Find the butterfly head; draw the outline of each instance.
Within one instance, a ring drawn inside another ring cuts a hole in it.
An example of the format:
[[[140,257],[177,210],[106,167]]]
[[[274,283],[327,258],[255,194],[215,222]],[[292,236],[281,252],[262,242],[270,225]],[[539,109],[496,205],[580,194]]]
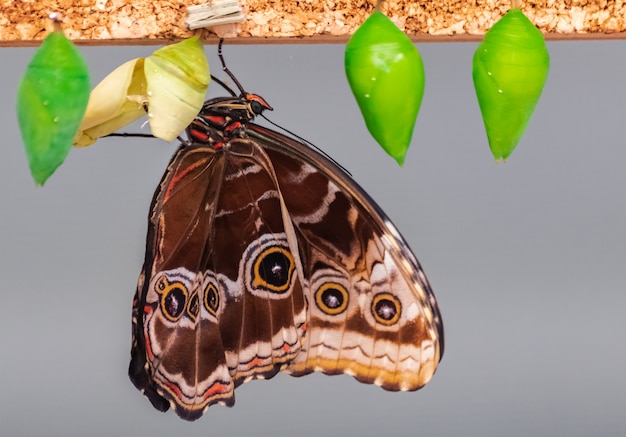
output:
[[[265,99],[260,96],[256,94],[246,93],[242,98],[246,100],[252,113],[256,116],[261,114],[266,110],[273,110],[273,108],[267,103]]]

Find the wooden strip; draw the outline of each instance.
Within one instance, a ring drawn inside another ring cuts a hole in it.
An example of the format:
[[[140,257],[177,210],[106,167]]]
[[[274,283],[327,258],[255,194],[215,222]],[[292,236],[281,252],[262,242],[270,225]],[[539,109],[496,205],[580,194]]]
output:
[[[47,17],[50,11],[60,11],[64,16],[64,26],[67,36],[79,44],[92,45],[155,45],[188,37],[195,34],[185,28],[186,6],[208,3],[202,0],[183,1],[178,0],[0,0],[0,46],[35,46],[47,33]],[[240,0],[245,19],[242,23],[217,29],[222,36],[235,37],[230,43],[344,43],[373,10],[374,2],[357,3],[346,0]],[[509,2],[490,0],[421,0],[390,0],[384,4],[383,11],[415,41],[475,41],[509,9]],[[530,0],[523,2],[522,9],[549,39],[626,39],[626,0]],[[215,35],[204,29],[203,38],[209,42]]]

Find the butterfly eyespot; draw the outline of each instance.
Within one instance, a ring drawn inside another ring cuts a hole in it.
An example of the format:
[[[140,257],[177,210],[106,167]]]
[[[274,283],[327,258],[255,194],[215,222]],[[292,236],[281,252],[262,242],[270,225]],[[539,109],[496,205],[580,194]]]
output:
[[[265,288],[269,291],[277,293],[285,293],[289,288],[295,266],[293,257],[289,251],[283,247],[271,246],[264,250],[257,258],[254,263],[253,272],[253,286]]]
[[[321,311],[329,315],[336,315],[345,311],[348,305],[349,299],[349,295],[345,287],[337,283],[328,282],[322,285],[315,293],[315,300],[316,304]]]
[[[166,276],[162,276],[156,281],[155,285],[156,291],[159,293],[163,293],[169,286],[170,285],[168,280]]]
[[[389,293],[382,293],[375,295],[372,301],[371,311],[376,322],[388,326],[390,326],[398,322],[401,312],[401,304],[397,297]]]
[[[174,283],[167,288],[161,295],[161,308],[162,312],[167,319],[171,321],[177,321],[182,315],[186,307],[188,292],[180,283]]]
[[[204,292],[204,305],[207,310],[210,313],[215,316],[219,308],[220,301],[219,294],[216,288],[213,284],[209,284]]]
[[[199,301],[197,293],[194,292],[189,300],[188,299],[187,312],[188,316],[193,320],[195,320],[198,315],[199,311]]]

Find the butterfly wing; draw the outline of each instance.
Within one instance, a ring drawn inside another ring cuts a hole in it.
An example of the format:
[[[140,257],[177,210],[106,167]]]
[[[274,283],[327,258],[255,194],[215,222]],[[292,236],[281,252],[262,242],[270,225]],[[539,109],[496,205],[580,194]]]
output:
[[[145,265],[139,282],[133,310],[133,346],[129,373],[132,381],[151,401],[158,410],[165,411],[171,405],[183,419],[196,420],[212,404],[219,403],[231,406],[234,402],[234,387],[250,379],[271,377],[290,362],[300,350],[305,324],[305,303],[297,269],[301,269],[296,240],[286,216],[275,175],[266,154],[250,140],[232,140],[228,152],[197,144],[182,146],[172,160],[154,197],[149,224]]]
[[[317,370],[328,374],[347,373],[362,382],[377,384],[388,390],[417,390],[430,380],[443,354],[443,326],[435,297],[417,260],[397,230],[371,198],[337,165],[308,146],[271,130],[251,124],[247,130],[251,138],[265,148],[272,161],[282,194],[296,233],[303,267],[303,283],[308,304],[306,339],[301,351],[285,370],[297,377]]]
[[[436,301],[418,262],[391,223],[361,188],[333,162],[301,143],[270,130],[251,124],[247,131],[251,138],[231,138],[227,148],[217,150],[201,144],[183,145],[174,156],[153,199],[148,230],[146,257],[133,307],[133,343],[129,373],[132,381],[161,412],[172,406],[181,418],[197,420],[212,403],[234,404],[234,387],[253,378],[270,378],[281,370],[297,376],[316,371],[351,374],[363,382],[377,384],[388,390],[414,390],[425,384],[434,372],[443,352],[443,329]]]

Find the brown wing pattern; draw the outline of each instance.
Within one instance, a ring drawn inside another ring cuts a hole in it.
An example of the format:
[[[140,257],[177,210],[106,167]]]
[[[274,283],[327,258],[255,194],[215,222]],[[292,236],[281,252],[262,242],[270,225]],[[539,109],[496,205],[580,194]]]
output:
[[[133,343],[129,373],[134,384],[147,396],[156,408],[164,412],[171,406],[183,419],[196,420],[212,404],[234,405],[234,387],[253,378],[270,378],[281,370],[296,376],[318,371],[330,374],[348,373],[363,382],[377,384],[388,390],[416,390],[431,380],[443,352],[443,328],[435,298],[417,260],[399,234],[378,207],[337,165],[300,142],[255,125],[247,126],[247,135],[229,138],[225,146],[195,144],[183,145],[173,158],[154,197],[149,220],[146,257],[133,306]]]
[[[280,134],[257,126],[249,126],[249,132],[252,138],[267,148],[276,172],[284,199],[298,237],[304,273],[304,287],[308,302],[306,340],[300,353],[285,371],[297,376],[316,371],[332,374],[344,373],[352,375],[361,382],[377,384],[388,390],[416,390],[428,382],[434,373],[443,352],[443,327],[435,299],[424,273],[409,248],[390,222],[367,195],[337,166],[306,146]]]
[[[164,410],[171,405],[181,417],[190,420],[199,418],[206,408],[215,403],[233,405],[235,386],[252,378],[270,378],[290,362],[300,350],[305,324],[305,306],[300,279],[297,243],[290,228],[284,224],[282,202],[271,165],[264,152],[249,141],[242,141],[239,154],[235,142],[228,152],[197,145],[183,146],[174,157],[154,198],[149,226],[146,259],[138,287],[133,314],[133,346],[130,374],[135,385],[143,391],[157,408]]]

